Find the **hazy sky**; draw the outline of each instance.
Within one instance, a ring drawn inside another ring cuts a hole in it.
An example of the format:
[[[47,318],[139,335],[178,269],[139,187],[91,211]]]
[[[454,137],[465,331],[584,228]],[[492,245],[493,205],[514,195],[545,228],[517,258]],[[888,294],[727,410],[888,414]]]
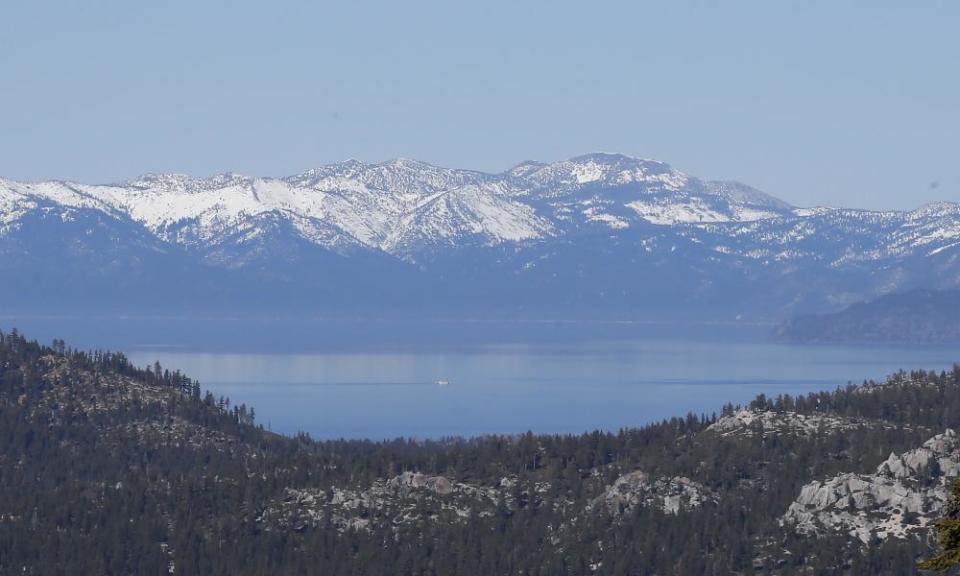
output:
[[[177,171],[201,176],[226,171],[279,176],[347,158],[378,161],[402,155],[448,166],[500,171],[524,159],[555,160],[592,151],[609,151],[659,159],[695,176],[741,180],[798,205],[826,204],[876,208],[910,208],[934,199],[960,201],[960,1],[706,1],[618,2],[447,1],[260,2],[168,1],[158,2],[5,0],[0,8],[0,176],[19,179],[72,179],[91,182],[117,181],[145,172]]]

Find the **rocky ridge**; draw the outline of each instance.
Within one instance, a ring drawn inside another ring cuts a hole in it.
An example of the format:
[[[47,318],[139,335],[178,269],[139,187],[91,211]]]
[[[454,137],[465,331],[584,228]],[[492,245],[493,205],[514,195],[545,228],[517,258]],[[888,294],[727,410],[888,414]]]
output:
[[[297,531],[331,525],[338,530],[369,530],[375,526],[412,526],[423,520],[444,523],[464,523],[475,517],[490,517],[500,509],[508,511],[517,508],[517,498],[525,501],[525,505],[542,506],[550,486],[544,483],[535,485],[532,489],[517,490],[517,477],[505,476],[495,485],[487,486],[455,481],[441,475],[428,475],[416,472],[406,472],[391,478],[378,480],[364,489],[334,486],[324,489],[287,488],[284,496],[266,506],[256,521],[267,529],[288,529]],[[702,485],[685,477],[655,477],[640,470],[618,476],[611,485],[599,487],[600,494],[588,502],[584,508],[587,513],[596,512],[618,516],[628,515],[639,507],[656,509],[664,513],[675,515],[698,508],[717,499],[717,495]],[[553,508],[571,511],[579,509],[573,500],[561,496],[552,500]],[[599,479],[598,470],[588,476]]]
[[[949,482],[960,475],[960,440],[953,430],[947,430],[924,443],[921,447],[901,454],[893,454],[871,474],[844,474],[805,485],[782,519],[782,523],[804,534],[815,535],[820,533],[841,532],[856,538],[865,544],[889,538],[906,538],[927,527],[943,508],[947,498]]]
[[[499,487],[484,487],[452,481],[445,476],[433,476],[412,472],[407,472],[391,478],[378,480],[365,489],[334,487],[327,489],[302,489],[288,488],[284,497],[267,506],[257,520],[267,529],[291,529],[299,532],[309,527],[330,525],[339,530],[367,530],[374,524],[398,526],[428,520],[435,522],[461,523],[473,516],[489,516],[500,502],[507,507],[510,497]],[[504,479],[504,485],[509,485],[509,480]]]
[[[709,426],[708,430],[724,436],[753,436],[788,435],[811,436],[868,427],[885,427],[884,423],[855,418],[847,418],[826,414],[805,414],[789,411],[778,412],[773,410],[743,409],[730,414],[722,416]]]

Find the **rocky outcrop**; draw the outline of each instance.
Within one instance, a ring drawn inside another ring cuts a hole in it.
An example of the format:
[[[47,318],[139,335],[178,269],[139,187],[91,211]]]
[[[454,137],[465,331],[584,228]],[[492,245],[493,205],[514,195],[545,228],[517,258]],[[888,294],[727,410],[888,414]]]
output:
[[[90,370],[79,369],[63,356],[48,355],[39,360],[43,380],[49,384],[44,387],[38,401],[27,407],[32,411],[39,409],[50,411],[53,419],[58,420],[62,411],[68,408],[88,413],[105,413],[128,409],[131,404],[150,405],[166,405],[177,397],[181,391],[149,383],[117,373],[100,373]]]
[[[677,514],[682,511],[697,508],[708,502],[717,500],[715,494],[704,486],[685,477],[654,478],[642,471],[634,471],[619,477],[589,504],[592,509],[599,509],[615,515],[629,514],[638,507],[653,507],[670,514]]]
[[[256,449],[223,432],[205,427],[178,417],[169,417],[161,420],[142,419],[134,420],[110,429],[110,434],[116,434],[118,438],[134,438],[144,445],[173,447],[178,448],[183,447],[199,450],[212,448],[224,453],[252,455],[257,453]]]
[[[406,472],[391,478],[377,480],[364,490],[338,487],[306,489],[287,488],[284,496],[267,505],[256,520],[266,529],[284,529],[298,531],[314,528],[328,527],[343,532],[349,530],[368,530],[378,526],[414,526],[423,521],[457,524],[465,522],[474,517],[490,517],[500,506],[510,510],[524,506],[541,506],[550,487],[549,482],[536,482],[518,491],[516,476],[503,477],[496,485],[486,486],[454,481],[445,476]],[[716,502],[717,496],[703,485],[684,477],[653,477],[640,470],[619,476],[612,484],[599,487],[599,494],[581,508],[570,498],[558,496],[549,500],[553,507],[571,512],[575,509],[619,516],[628,514],[639,507],[655,508],[665,513],[674,514],[701,507],[708,502]]]
[[[893,454],[879,466],[874,474],[844,474],[822,481],[815,481],[805,485],[782,519],[782,525],[794,527],[800,533],[814,535],[829,532],[843,532],[857,538],[863,543],[890,538],[905,538],[924,530],[939,514],[946,502],[949,482],[960,475],[960,440],[951,429],[924,442],[921,447],[899,455]]]
[[[714,423],[709,426],[708,430],[724,436],[756,436],[787,435],[810,436],[865,427],[881,426],[883,424],[863,419],[847,418],[823,414],[805,414],[789,411],[781,411],[745,409],[721,417]]]
[[[491,515],[500,501],[509,502],[501,487],[488,487],[456,482],[444,476],[406,472],[391,478],[378,480],[366,489],[359,490],[336,487],[328,489],[287,489],[285,496],[268,505],[257,520],[267,528],[276,527],[300,530],[328,525],[342,531],[347,529],[366,530],[374,524],[400,526],[414,523],[423,519],[453,523],[465,521],[474,515]]]

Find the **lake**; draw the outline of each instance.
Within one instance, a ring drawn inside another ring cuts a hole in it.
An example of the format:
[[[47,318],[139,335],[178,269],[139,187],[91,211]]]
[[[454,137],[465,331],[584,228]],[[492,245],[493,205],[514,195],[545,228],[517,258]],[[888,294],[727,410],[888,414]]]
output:
[[[615,430],[688,413],[717,413],[726,402],[745,403],[761,392],[770,396],[825,390],[866,379],[880,379],[898,369],[947,369],[960,358],[960,346],[793,346],[747,340],[731,341],[647,338],[635,340],[576,343],[516,344],[399,350],[306,352],[293,354],[209,352],[143,348],[128,350],[129,357],[140,366],[159,361],[167,368],[178,369],[199,380],[205,389],[255,407],[258,421],[272,430],[285,433],[306,432],[316,438],[367,438],[468,436],[489,433],[578,433],[595,429]]]

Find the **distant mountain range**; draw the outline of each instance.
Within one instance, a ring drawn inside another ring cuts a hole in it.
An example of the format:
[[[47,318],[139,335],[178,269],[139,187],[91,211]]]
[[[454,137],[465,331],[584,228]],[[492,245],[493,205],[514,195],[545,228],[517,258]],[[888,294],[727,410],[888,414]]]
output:
[[[681,173],[660,162],[612,154],[592,154],[550,164],[526,162],[499,174],[443,168],[405,159],[376,164],[347,161],[284,178],[264,178],[225,174],[203,179],[179,175],[150,175],[113,185],[0,180],[0,295],[9,311],[78,312],[202,312],[212,314],[323,314],[385,316],[580,318],[707,321],[771,321],[798,313],[826,311],[891,292],[923,286],[946,288],[960,286],[960,205],[939,202],[908,212],[795,207],[741,183],[704,181]]]
[[[916,289],[907,292],[887,295],[868,302],[856,304],[834,313],[799,316],[783,323],[774,330],[774,336],[782,340],[797,342],[911,342],[920,343],[943,342],[960,342],[960,290],[938,290]]]

